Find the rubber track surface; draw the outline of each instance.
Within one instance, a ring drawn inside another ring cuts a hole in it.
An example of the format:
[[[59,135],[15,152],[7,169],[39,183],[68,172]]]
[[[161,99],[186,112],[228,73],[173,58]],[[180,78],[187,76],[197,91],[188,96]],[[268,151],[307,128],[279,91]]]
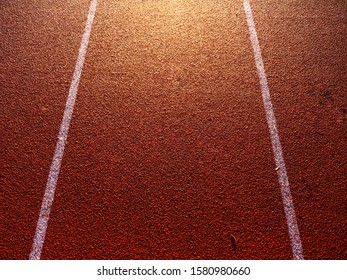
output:
[[[68,139],[41,259],[292,259],[291,248],[257,74],[242,1],[162,0],[99,0]],[[313,1],[269,1],[251,1],[286,162],[305,258],[310,259],[346,259],[346,190],[347,182],[346,115],[347,15],[346,2],[341,0]],[[14,0],[0,4],[1,20],[1,144],[0,169],[1,203],[1,259],[28,259],[67,95],[89,6],[89,1],[37,1],[30,3]],[[231,234],[237,238],[237,252],[232,249]]]

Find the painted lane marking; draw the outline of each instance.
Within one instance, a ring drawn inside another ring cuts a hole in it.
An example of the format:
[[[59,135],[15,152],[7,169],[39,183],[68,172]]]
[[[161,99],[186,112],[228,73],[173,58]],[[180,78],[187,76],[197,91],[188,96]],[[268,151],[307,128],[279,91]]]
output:
[[[92,0],[90,6],[84,32],[82,39],[76,64],[71,83],[63,117],[59,133],[55,151],[51,165],[49,174],[38,220],[31,252],[29,258],[31,260],[36,260],[40,259],[45,237],[54,196],[59,174],[64,151],[69,129],[77,93],[79,83],[86,54],[94,18],[96,10],[97,0]]]
[[[291,242],[293,257],[294,259],[299,260],[304,259],[302,245],[299,230],[297,223],[294,207],[289,184],[288,178],[281,145],[272,104],[267,80],[259,43],[249,0],[244,0],[244,7],[251,40],[254,54],[255,62],[259,78],[267,121],[272,143],[272,147],[274,155],[279,183],[281,187],[281,191],[285,214],[286,216],[289,234]]]

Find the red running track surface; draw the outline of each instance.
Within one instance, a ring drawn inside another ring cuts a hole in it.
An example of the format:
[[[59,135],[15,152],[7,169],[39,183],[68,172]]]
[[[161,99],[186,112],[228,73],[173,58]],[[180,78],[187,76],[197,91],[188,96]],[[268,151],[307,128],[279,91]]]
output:
[[[99,0],[68,139],[42,254],[42,259],[292,259],[292,253],[258,79],[242,1],[153,1],[105,1]],[[313,1],[251,1],[283,148],[305,256],[309,259],[342,259],[346,258],[346,119],[346,5],[344,1],[330,0],[317,3]],[[1,33],[2,68],[0,109],[4,120],[1,124],[1,205],[2,259],[28,259],[67,95],[90,2],[71,1],[67,2],[41,1],[26,5],[18,1],[6,2],[1,7],[3,15]],[[231,233],[237,238],[237,251],[233,253],[230,238]]]

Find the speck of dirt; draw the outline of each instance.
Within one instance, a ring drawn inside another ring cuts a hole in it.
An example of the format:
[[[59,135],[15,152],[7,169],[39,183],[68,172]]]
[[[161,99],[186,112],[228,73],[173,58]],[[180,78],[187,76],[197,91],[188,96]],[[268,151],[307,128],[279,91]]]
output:
[[[329,101],[333,101],[334,99],[332,94],[330,90],[329,89],[325,89],[321,94],[321,96],[325,98],[325,99]]]

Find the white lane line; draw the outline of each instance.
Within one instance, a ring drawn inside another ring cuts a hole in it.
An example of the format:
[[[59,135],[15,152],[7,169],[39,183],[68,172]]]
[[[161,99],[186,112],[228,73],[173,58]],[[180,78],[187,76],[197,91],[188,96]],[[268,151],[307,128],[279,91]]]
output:
[[[90,6],[88,16],[83,35],[76,64],[71,83],[63,117],[59,133],[55,151],[51,165],[45,192],[42,203],[35,234],[33,241],[32,249],[29,258],[31,260],[36,260],[40,259],[45,237],[54,196],[55,191],[58,179],[66,141],[68,134],[70,124],[77,94],[78,87],[86,54],[94,18],[96,10],[97,0],[92,0]]]
[[[244,0],[244,7],[251,40],[254,53],[255,61],[260,83],[265,111],[272,144],[278,178],[281,187],[281,191],[285,214],[287,221],[288,229],[292,247],[293,258],[297,260],[304,259],[302,245],[294,208],[288,178],[281,145],[278,133],[275,117],[271,100],[270,93],[266,76],[262,57],[252,12],[249,0]]]

